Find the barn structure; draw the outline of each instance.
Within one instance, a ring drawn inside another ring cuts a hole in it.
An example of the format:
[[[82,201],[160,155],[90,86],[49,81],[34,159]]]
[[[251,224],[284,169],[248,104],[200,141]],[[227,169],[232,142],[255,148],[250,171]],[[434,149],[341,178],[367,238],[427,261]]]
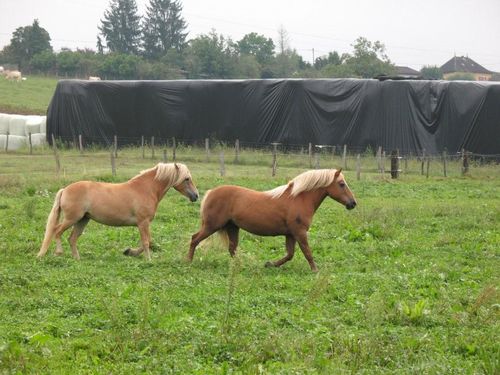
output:
[[[185,80],[163,81],[97,81],[63,80],[59,82],[47,112],[47,135],[49,142],[52,136],[74,141],[80,135],[88,142],[110,144],[116,134],[121,145],[137,143],[141,138],[155,136],[158,141],[174,138],[186,142],[194,142],[209,137],[228,142],[238,140],[256,145],[276,142],[292,145],[306,144],[343,145],[359,150],[381,146],[385,149],[399,149],[401,153],[420,153],[424,148],[427,153],[455,152],[462,149],[481,154],[500,154],[500,84],[481,82],[388,80],[382,81],[367,79],[273,79],[269,80]]]

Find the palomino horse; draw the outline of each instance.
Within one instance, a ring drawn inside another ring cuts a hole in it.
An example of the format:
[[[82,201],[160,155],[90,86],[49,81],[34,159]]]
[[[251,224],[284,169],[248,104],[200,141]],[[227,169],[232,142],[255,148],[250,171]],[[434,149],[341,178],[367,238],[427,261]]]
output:
[[[278,267],[293,258],[297,241],[313,272],[318,270],[308,244],[307,233],[311,224],[313,215],[324,199],[328,196],[345,205],[347,209],[353,209],[357,203],[345,180],[341,170],[312,170],[300,174],[287,184],[265,192],[260,192],[236,186],[227,185],[216,188],[207,192],[201,204],[201,229],[193,235],[187,260],[192,261],[196,246],[203,240],[218,230],[228,240],[229,252],[234,257],[237,246],[240,228],[257,235],[270,236],[284,235],[286,239],[286,249],[287,253],[282,259],[266,263],[267,267]]]
[[[198,192],[194,184],[189,170],[184,164],[176,163],[158,163],[155,167],[145,170],[125,183],[108,183],[88,181],[75,182],[57,192],[54,204],[48,218],[44,239],[38,257],[45,256],[53,236],[56,240],[56,255],[61,255],[63,251],[61,240],[61,236],[66,229],[73,226],[73,230],[69,238],[72,254],[75,259],[80,259],[76,243],[90,219],[106,225],[115,226],[137,226],[140,234],[142,246],[137,249],[127,249],[123,254],[137,256],[144,251],[147,259],[151,261],[150,248],[150,233],[149,226],[155,215],[159,203],[171,186],[194,202],[198,199]],[[63,221],[59,224],[59,218],[61,211],[64,217]]]

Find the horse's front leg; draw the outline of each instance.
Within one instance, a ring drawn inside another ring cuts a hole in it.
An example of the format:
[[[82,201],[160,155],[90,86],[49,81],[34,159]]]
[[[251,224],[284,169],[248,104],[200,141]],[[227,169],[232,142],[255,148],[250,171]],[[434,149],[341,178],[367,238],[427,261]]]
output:
[[[131,249],[129,248],[124,251],[123,255],[134,256],[138,256],[144,251],[147,260],[151,261],[150,247],[149,249],[150,243],[150,238],[149,221],[145,220],[139,224],[138,223],[138,228],[141,240],[142,246],[136,249]]]
[[[268,261],[265,265],[267,267],[278,267],[292,259],[294,255],[295,249],[296,240],[295,239],[292,235],[286,235],[286,248],[287,254],[282,258],[276,261],[272,262]]]
[[[318,272],[318,269],[315,263],[308,243],[307,232],[307,231],[303,230],[305,231],[301,231],[295,235],[295,238],[299,244],[300,247],[313,272]]]

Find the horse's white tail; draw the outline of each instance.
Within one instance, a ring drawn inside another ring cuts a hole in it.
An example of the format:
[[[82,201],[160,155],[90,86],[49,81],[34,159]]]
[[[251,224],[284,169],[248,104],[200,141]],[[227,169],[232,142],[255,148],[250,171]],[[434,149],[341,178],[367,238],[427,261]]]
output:
[[[224,227],[217,231],[217,232],[219,239],[220,243],[221,242],[223,247],[227,248],[229,244],[229,237],[226,229]],[[203,223],[205,219],[204,214],[204,212],[205,204],[208,197],[212,190],[208,190],[205,194],[201,202],[200,207],[200,212],[202,220]]]
[[[60,212],[60,202],[61,196],[64,190],[65,189],[61,189],[57,192],[53,206],[49,214],[46,226],[45,234],[43,242],[37,257],[41,257],[45,255],[47,251],[51,241],[54,235],[54,231],[57,224],[59,220]]]

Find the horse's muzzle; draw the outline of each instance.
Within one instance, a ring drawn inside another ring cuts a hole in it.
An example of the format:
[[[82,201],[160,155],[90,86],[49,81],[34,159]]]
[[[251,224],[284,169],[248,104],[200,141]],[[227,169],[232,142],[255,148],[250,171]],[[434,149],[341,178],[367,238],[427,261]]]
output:
[[[352,200],[346,204],[346,208],[349,210],[354,209],[356,207],[357,203],[355,200]]]
[[[189,193],[189,198],[191,202],[194,202],[198,200],[199,195],[196,193]]]

